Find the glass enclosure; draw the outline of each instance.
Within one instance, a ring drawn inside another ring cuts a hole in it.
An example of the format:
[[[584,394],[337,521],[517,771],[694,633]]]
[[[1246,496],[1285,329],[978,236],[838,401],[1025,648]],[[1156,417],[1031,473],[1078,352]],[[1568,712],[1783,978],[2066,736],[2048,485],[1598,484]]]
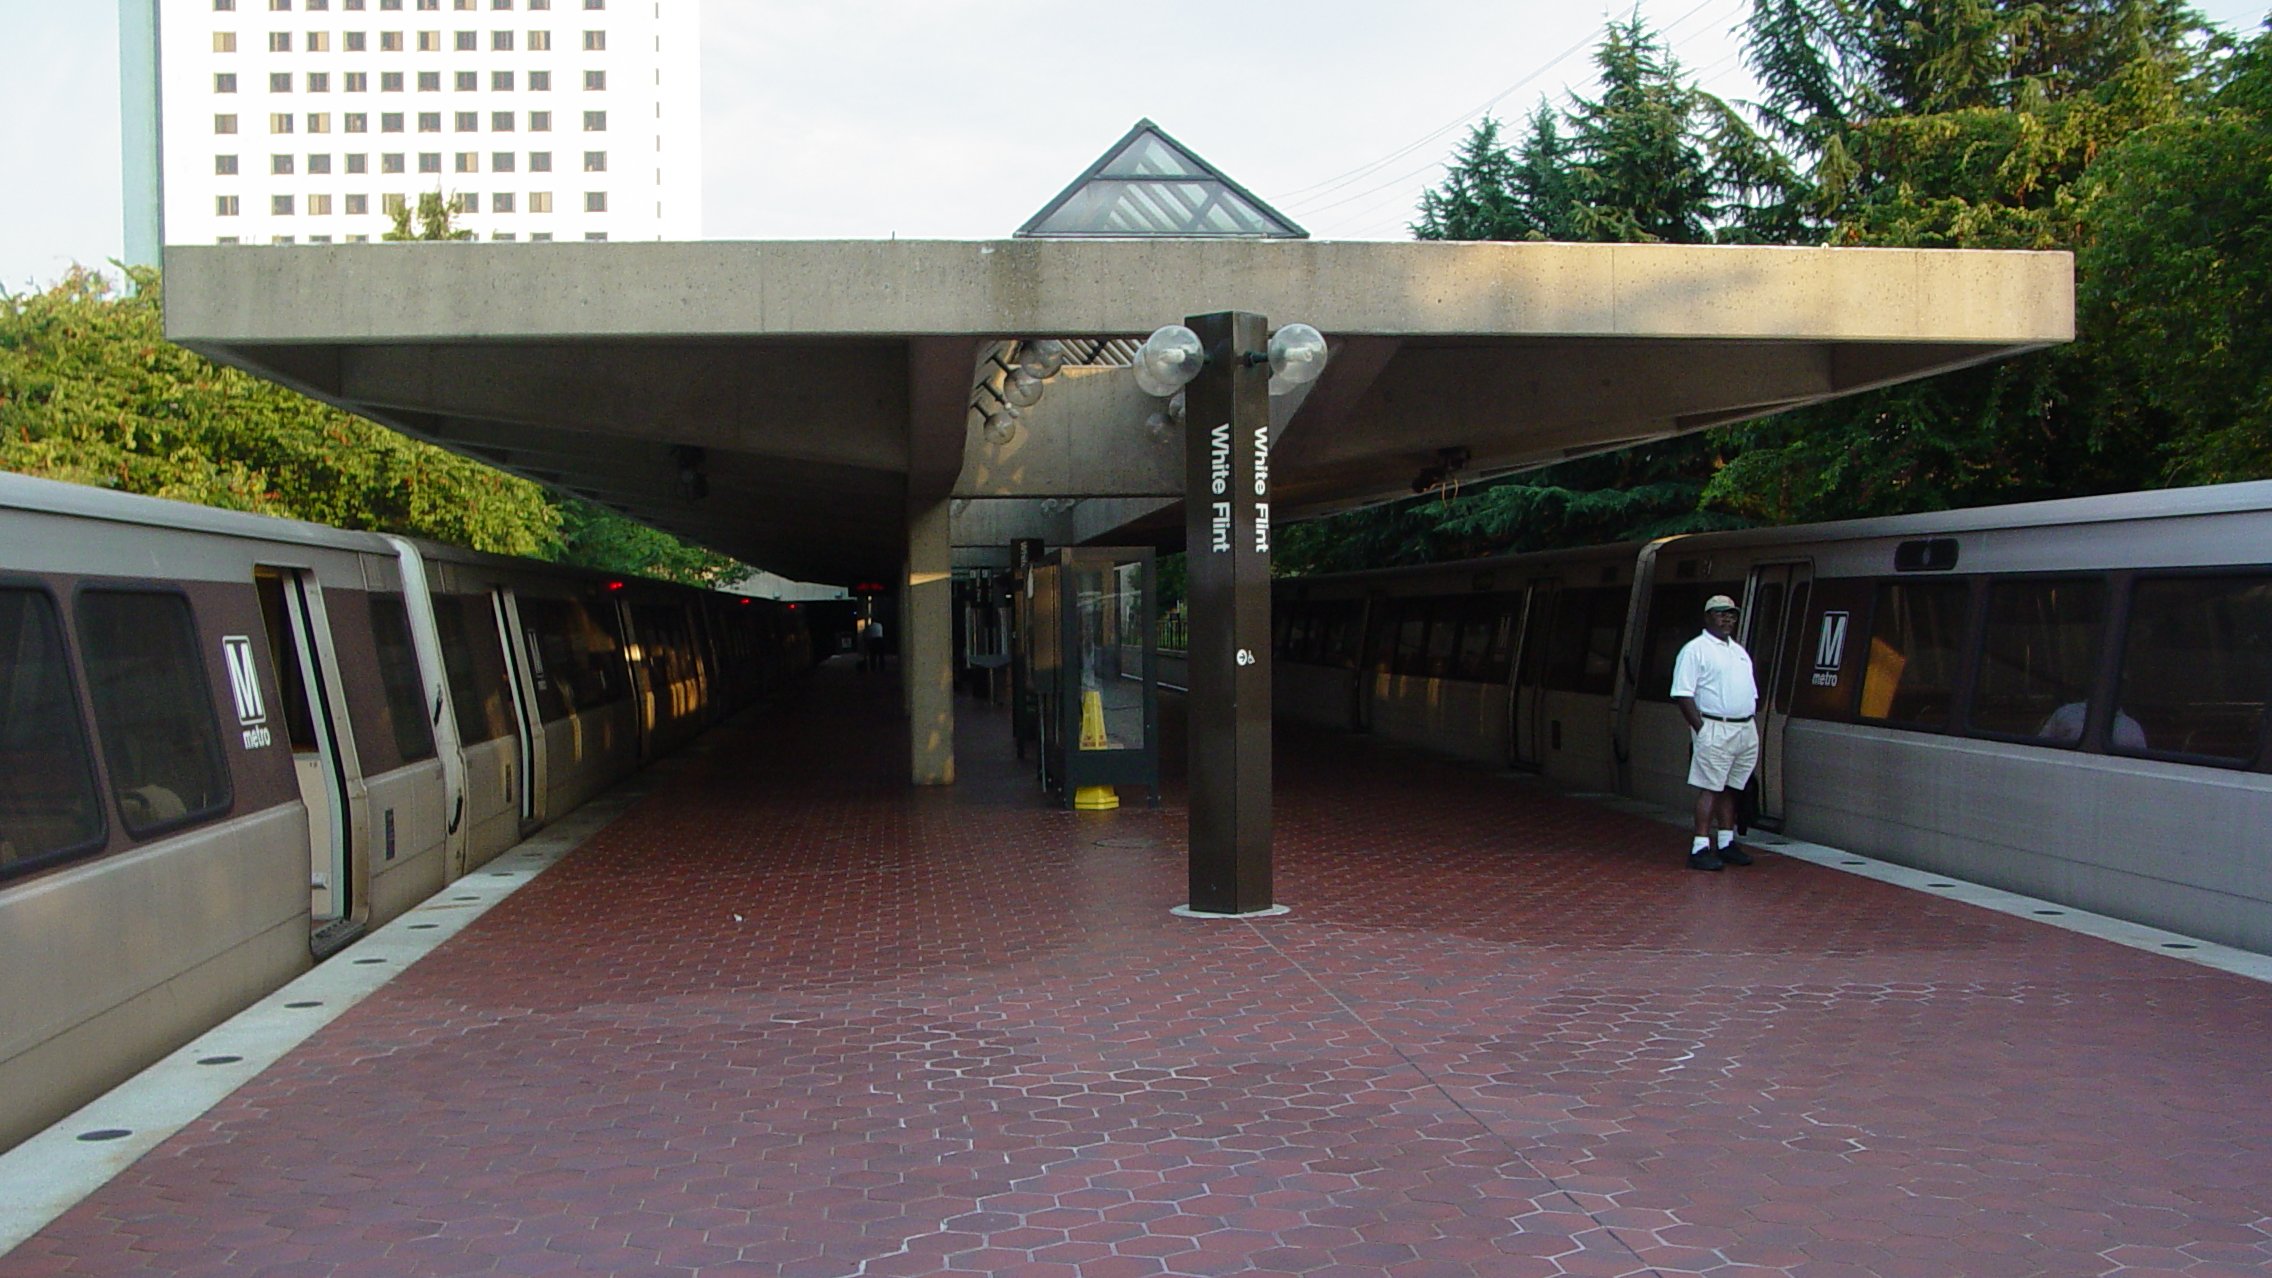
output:
[[[1073,548],[1058,551],[1035,564],[1026,578],[1022,609],[1032,622],[1022,628],[1021,664],[1030,671],[1043,786],[1066,802],[1083,786],[1142,785],[1158,800],[1155,569],[1150,549]]]

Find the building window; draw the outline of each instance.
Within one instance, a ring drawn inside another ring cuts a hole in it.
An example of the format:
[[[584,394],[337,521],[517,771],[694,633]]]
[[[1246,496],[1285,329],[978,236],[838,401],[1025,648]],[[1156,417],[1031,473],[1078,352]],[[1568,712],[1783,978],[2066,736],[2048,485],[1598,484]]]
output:
[[[529,0],[525,7],[532,11],[545,11],[550,9],[550,0]]]
[[[235,134],[237,130],[237,117],[233,114],[215,114],[214,119],[214,130],[216,134]]]
[[[529,156],[529,172],[548,172],[552,171],[551,152],[532,152]]]
[[[418,116],[418,131],[422,133],[435,133],[441,131],[441,112],[421,112]]]
[[[480,196],[476,193],[465,193],[454,196],[456,211],[463,213],[480,213]]]
[[[381,153],[381,172],[387,174],[400,174],[405,172],[405,155],[401,153]]]
[[[515,72],[509,71],[496,71],[492,72],[491,87],[493,91],[504,92],[511,92],[515,87]]]
[[[607,232],[594,231],[585,233],[584,238],[587,242],[606,242],[608,238]]]
[[[380,51],[397,52],[404,51],[404,37],[401,31],[388,31],[380,33]]]
[[[501,214],[515,212],[516,197],[514,193],[497,193],[492,196],[491,203],[491,212]]]
[[[268,43],[270,52],[292,52],[292,36],[290,32],[270,32]]]
[[[345,72],[343,76],[343,91],[349,93],[363,93],[368,91],[368,84],[367,73],[361,72]]]
[[[515,114],[510,111],[492,112],[492,132],[509,132],[514,130],[515,124]]]
[[[454,0],[453,9],[459,11],[471,11],[477,8],[476,0]]]
[[[214,93],[235,93],[237,89],[236,77],[234,73],[216,73],[214,77]]]
[[[533,92],[549,92],[550,86],[550,75],[549,71],[538,70],[529,72],[529,89]]]
[[[272,113],[270,127],[272,134],[288,134],[294,132],[294,117],[289,113]]]
[[[456,154],[454,158],[454,168],[457,173],[479,173],[479,164],[478,153],[465,152]]]
[[[309,113],[306,118],[307,133],[315,134],[330,133],[330,115],[326,113]]]
[[[490,166],[491,172],[505,173],[514,172],[516,165],[516,157],[514,152],[493,152]]]
[[[405,81],[403,72],[382,72],[381,79],[381,92],[400,92],[404,90]]]
[[[291,7],[290,0],[270,0],[269,5],[269,10],[273,12],[278,11],[289,11]]]
[[[312,72],[307,74],[307,91],[311,93],[323,93],[329,91],[329,74],[322,72]]]
[[[531,192],[529,196],[529,212],[537,214],[549,214],[552,210],[552,198],[550,192]]]
[[[606,87],[606,72],[602,70],[586,70],[584,74],[584,87],[586,91],[604,91]]]
[[[343,116],[343,128],[346,133],[364,133],[368,131],[368,116],[364,113],[348,113]]]
[[[585,111],[583,115],[583,129],[588,132],[605,131],[607,127],[607,117],[605,111]]]
[[[584,0],[583,6],[585,10],[603,10],[605,6],[604,0]]]
[[[368,214],[368,196],[364,194],[349,194],[344,197],[344,213],[351,216],[363,216]]]
[[[492,51],[512,51],[515,47],[515,33],[510,30],[498,30],[492,32]]]
[[[359,31],[342,32],[344,50],[350,52],[363,52],[367,50],[367,33]]]
[[[607,211],[607,192],[586,192],[583,209],[588,213],[599,213]]]
[[[606,50],[606,34],[604,30],[585,30],[583,34],[582,48],[587,52],[602,51]]]
[[[329,32],[308,32],[305,48],[308,52],[321,53],[329,51]]]
[[[235,7],[234,0],[213,0],[213,10],[219,12],[234,11]]]
[[[308,11],[323,11],[328,10],[329,4],[329,0],[307,0],[305,7]]]
[[[529,115],[529,122],[528,127],[530,132],[542,132],[550,130],[551,122],[551,113],[546,111],[531,111]]]
[[[288,72],[270,73],[269,80],[269,89],[271,93],[283,94],[293,92],[292,74]]]
[[[221,236],[216,238],[215,243],[219,245],[235,245],[240,243],[239,237],[235,236]]]
[[[511,0],[492,0],[491,6],[493,10],[510,10],[512,6]]]
[[[436,174],[442,172],[441,153],[420,153],[418,160],[418,171],[423,174],[429,173]]]
[[[478,72],[468,71],[461,71],[454,74],[454,87],[457,92],[471,92],[478,91],[479,83]]]
[[[527,50],[534,52],[542,52],[549,51],[551,47],[550,35],[549,31],[535,30],[530,30],[527,36]]]
[[[588,151],[583,153],[583,166],[585,172],[603,172],[607,170],[607,153],[603,151]]]
[[[217,53],[234,53],[236,49],[236,36],[234,32],[215,32],[212,39],[213,51]]]
[[[214,171],[216,175],[231,176],[238,174],[238,157],[233,154],[215,156],[215,166]]]
[[[513,241],[518,238],[514,233],[503,231],[494,231],[491,237],[493,241]]]
[[[365,8],[365,0],[343,0],[342,9],[349,11],[363,11]]]
[[[470,111],[454,112],[454,121],[455,131],[462,132],[477,132],[479,128],[479,113]]]
[[[271,244],[274,245],[289,246],[295,243],[294,237],[289,235],[277,235],[272,237]]]
[[[404,113],[396,112],[381,113],[381,122],[382,132],[393,133],[399,133],[404,131],[405,123]]]
[[[382,194],[382,211],[390,217],[399,215],[405,211],[407,206],[406,196],[399,193]],[[399,0],[394,1],[399,5]]]
[[[311,194],[307,200],[307,214],[314,216],[328,216],[331,212],[331,196],[327,194]]]
[[[307,158],[307,172],[312,175],[319,174],[328,174],[332,172],[331,156],[327,154],[309,154]]]
[[[441,52],[441,33],[437,31],[422,31],[418,33],[417,48],[419,52]]]
[[[332,243],[332,237],[328,235],[310,235],[308,242],[312,245],[324,245]]]
[[[468,30],[454,33],[454,46],[456,51],[467,52],[478,51],[478,32]]]
[[[226,217],[239,216],[239,197],[235,195],[221,195],[216,197],[216,215]]]
[[[290,154],[273,154],[271,158],[271,175],[289,175],[295,172],[295,157]]]
[[[294,197],[287,194],[280,194],[271,196],[271,211],[274,216],[288,216],[294,213]]]
[[[418,91],[423,92],[439,92],[441,87],[440,72],[436,71],[426,71],[418,73]]]
[[[368,155],[364,153],[351,153],[344,156],[345,166],[345,172],[349,174],[364,174],[368,172]]]

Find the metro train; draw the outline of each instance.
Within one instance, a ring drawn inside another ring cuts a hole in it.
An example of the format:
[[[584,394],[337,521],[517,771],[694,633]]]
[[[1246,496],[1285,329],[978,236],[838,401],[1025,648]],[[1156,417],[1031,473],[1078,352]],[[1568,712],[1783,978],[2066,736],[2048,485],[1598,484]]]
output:
[[[791,605],[10,475],[0,475],[0,997],[0,1150],[9,1147],[409,908],[715,721],[787,686],[810,664],[805,624]]]
[[[1687,808],[1688,729],[1668,696],[1673,662],[1713,593],[1735,596],[1762,693],[1756,824],[1807,840],[2260,952],[2272,951],[2272,481],[1814,525],[1703,534],[1580,550],[1277,582],[1273,694],[1280,716],[1368,733],[1492,765],[1535,770],[1570,786]],[[1678,868],[1685,838],[1668,834],[1665,865]]]

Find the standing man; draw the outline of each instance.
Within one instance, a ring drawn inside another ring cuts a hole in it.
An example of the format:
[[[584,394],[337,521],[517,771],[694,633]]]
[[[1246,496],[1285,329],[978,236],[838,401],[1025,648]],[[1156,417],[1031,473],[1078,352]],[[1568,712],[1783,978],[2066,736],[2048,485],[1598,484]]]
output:
[[[1697,791],[1689,869],[1720,872],[1726,864],[1751,865],[1752,857],[1733,843],[1737,796],[1750,780],[1760,753],[1755,719],[1758,697],[1751,657],[1733,637],[1740,613],[1733,598],[1716,594],[1706,601],[1704,631],[1685,645],[1676,657],[1670,694],[1692,730],[1692,760],[1688,781]]]

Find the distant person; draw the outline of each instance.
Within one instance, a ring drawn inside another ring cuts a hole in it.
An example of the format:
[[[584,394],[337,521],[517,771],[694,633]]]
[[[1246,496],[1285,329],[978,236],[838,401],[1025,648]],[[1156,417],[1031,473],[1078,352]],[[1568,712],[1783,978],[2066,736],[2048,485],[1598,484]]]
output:
[[[2087,719],[2087,701],[2074,701],[2058,706],[2035,732],[2036,739],[2047,744],[2070,746],[2081,743]],[[2116,749],[2144,750],[2149,746],[2142,725],[2127,713],[2117,709],[2109,743]]]
[[[870,619],[862,635],[864,651],[863,669],[883,670],[885,664],[885,628],[880,619]]]
[[[1738,605],[1727,595],[1713,595],[1704,605],[1704,629],[1681,649],[1675,661],[1670,694],[1692,730],[1692,759],[1688,781],[1697,791],[1689,869],[1720,872],[1726,864],[1751,865],[1752,857],[1735,843],[1736,799],[1754,773],[1760,751],[1755,721],[1757,690],[1751,657],[1733,637],[1739,617]]]

